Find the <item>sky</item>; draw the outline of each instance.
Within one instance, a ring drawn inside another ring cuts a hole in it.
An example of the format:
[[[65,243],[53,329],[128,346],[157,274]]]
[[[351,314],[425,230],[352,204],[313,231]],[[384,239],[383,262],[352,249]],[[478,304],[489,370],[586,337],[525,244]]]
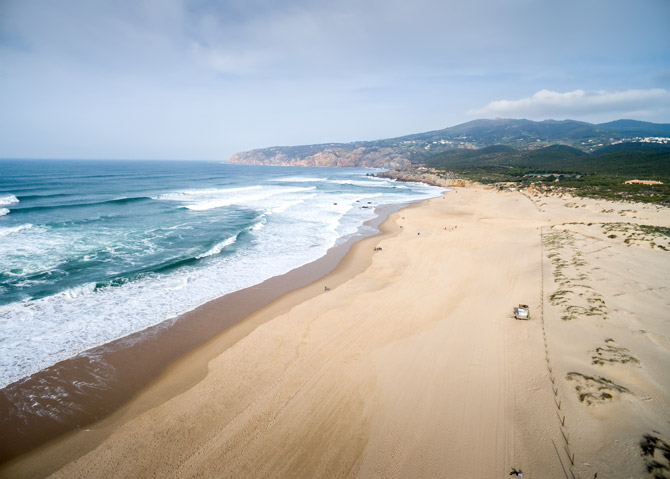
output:
[[[113,158],[226,160],[234,152],[271,146],[381,139],[449,127],[478,118],[573,119],[598,123],[623,118],[670,123],[670,0],[504,0],[221,0],[0,0],[0,158]]]

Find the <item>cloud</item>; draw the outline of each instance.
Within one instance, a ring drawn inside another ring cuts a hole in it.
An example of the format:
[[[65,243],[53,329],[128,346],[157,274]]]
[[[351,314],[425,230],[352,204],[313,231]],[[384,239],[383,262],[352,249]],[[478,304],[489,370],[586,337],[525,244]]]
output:
[[[196,157],[223,158],[240,149],[279,144],[296,144],[381,138],[445,127],[468,120],[471,113],[493,99],[500,99],[475,112],[489,116],[580,117],[590,122],[595,111],[606,121],[624,116],[661,122],[670,121],[667,50],[669,1],[575,0],[553,3],[524,0],[473,0],[469,2],[426,0],[214,0],[0,0],[0,151],[0,156]],[[542,91],[528,99],[517,99],[544,88],[568,93]]]
[[[610,91],[600,90],[594,91],[576,90],[562,93],[544,89],[539,91],[530,97],[523,98],[516,100],[497,100],[490,103],[483,108],[471,110],[469,114],[484,116],[496,116],[542,118],[597,118],[603,115],[609,117],[651,117],[670,113],[670,91],[661,88],[651,89],[632,89],[617,91]]]

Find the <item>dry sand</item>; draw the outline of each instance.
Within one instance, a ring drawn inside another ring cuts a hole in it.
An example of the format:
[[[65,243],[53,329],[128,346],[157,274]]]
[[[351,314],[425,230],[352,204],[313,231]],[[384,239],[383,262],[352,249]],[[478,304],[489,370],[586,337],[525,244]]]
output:
[[[314,284],[285,295],[180,362],[120,413],[96,426],[19,459],[1,471],[7,477],[39,476],[68,461],[53,477],[406,477],[483,478],[508,477],[512,467],[523,469],[525,478],[649,477],[645,468],[654,458],[641,456],[640,442],[646,433],[656,437],[655,447],[670,439],[670,312],[669,237],[635,224],[670,227],[669,209],[470,188],[460,189],[394,214],[384,223],[386,234],[358,242],[334,272]],[[189,383],[189,376],[202,357],[212,357],[205,378],[184,392],[176,384]],[[531,321],[514,321],[511,308],[520,302],[531,305]],[[656,460],[664,464],[660,449],[650,449]]]

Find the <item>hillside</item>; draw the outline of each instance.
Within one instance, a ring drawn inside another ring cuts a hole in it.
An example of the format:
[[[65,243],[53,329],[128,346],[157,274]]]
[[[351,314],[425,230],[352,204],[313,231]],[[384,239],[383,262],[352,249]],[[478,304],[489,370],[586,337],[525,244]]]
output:
[[[535,143],[552,143],[563,142],[570,144],[591,139],[605,139],[609,134],[589,123],[567,120],[563,121],[547,120],[539,122],[522,119],[495,119],[493,120],[476,120],[442,130],[402,137],[401,140],[425,140],[429,141],[442,139],[455,140],[467,140],[474,145],[481,146],[497,144],[503,144],[515,146],[522,149],[533,147]]]
[[[540,172],[594,174],[631,175],[641,179],[652,179],[670,176],[670,145],[658,145],[643,143],[622,143],[601,148],[589,154],[577,149],[562,145],[554,145],[540,149],[521,151],[516,150],[491,153],[490,149],[485,148],[465,153],[459,152],[446,152],[429,157],[424,163],[427,167],[452,170],[494,167],[523,168]]]
[[[670,136],[670,124],[658,124],[627,119],[623,119],[597,125],[603,129],[621,134],[628,137],[646,137],[651,136],[662,137],[666,137]]]
[[[538,122],[522,119],[494,119],[490,120],[476,120],[448,128],[382,140],[295,146],[280,146],[237,153],[230,158],[229,163],[317,166],[381,167],[393,168],[433,161],[435,155],[455,153],[454,158],[468,159],[471,151],[479,151],[476,156],[486,153],[486,160],[494,161],[505,152],[499,148],[508,147],[520,151],[542,150],[553,145],[561,145],[589,153],[606,146],[647,137],[670,137],[670,125],[626,120],[622,120],[598,125],[570,120],[557,121],[547,120]],[[543,151],[542,155],[560,155],[568,150],[555,150]],[[494,146],[497,151],[481,149]]]

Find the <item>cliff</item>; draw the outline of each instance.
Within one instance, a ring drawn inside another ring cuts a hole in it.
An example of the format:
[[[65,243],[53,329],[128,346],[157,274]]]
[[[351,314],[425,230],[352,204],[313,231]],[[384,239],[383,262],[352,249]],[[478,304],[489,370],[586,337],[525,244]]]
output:
[[[473,182],[463,179],[456,177],[454,173],[448,172],[439,172],[429,169],[419,169],[411,167],[402,169],[394,169],[378,173],[374,176],[392,179],[403,182],[419,182],[441,187],[465,187]]]
[[[252,150],[247,152],[236,153],[230,158],[229,163],[304,166],[368,167],[391,168],[407,167],[410,163],[405,152],[391,147],[386,147],[351,145],[316,145],[299,148],[295,147],[276,147]]]

